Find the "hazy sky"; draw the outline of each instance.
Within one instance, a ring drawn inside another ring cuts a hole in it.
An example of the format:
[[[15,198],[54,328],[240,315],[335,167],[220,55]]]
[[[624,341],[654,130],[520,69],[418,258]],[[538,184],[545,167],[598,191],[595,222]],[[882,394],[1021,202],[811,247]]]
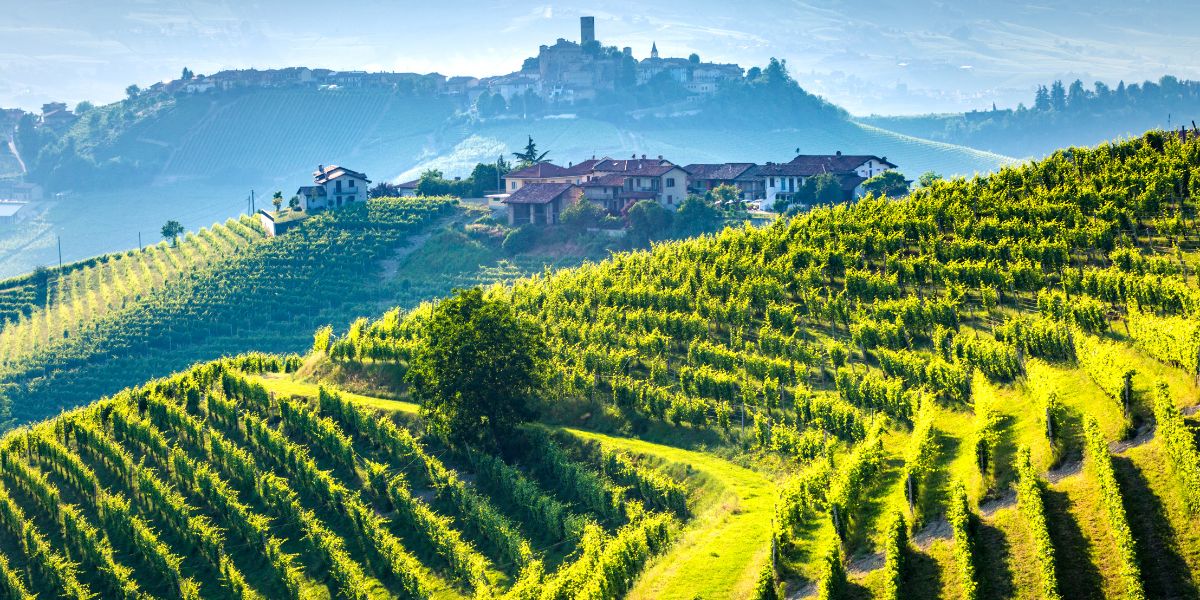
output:
[[[952,111],[1029,101],[1035,84],[1055,78],[1111,81],[1157,79],[1165,73],[1200,79],[1200,37],[1194,0],[1118,0],[1017,2],[990,1],[876,0],[872,2],[740,0],[736,2],[687,0],[521,3],[488,0],[445,0],[438,2],[319,2],[276,0],[0,0],[0,106],[32,109],[49,100],[108,102],[120,98],[129,83],[144,85],[176,77],[184,65],[201,74],[229,68],[298,66],[489,75],[518,70],[522,59],[559,37],[578,40],[578,16],[595,15],[598,38],[607,45],[630,46],[642,58],[655,40],[664,55],[699,54],[705,59],[754,66],[774,55],[785,59],[801,84],[858,114]]]

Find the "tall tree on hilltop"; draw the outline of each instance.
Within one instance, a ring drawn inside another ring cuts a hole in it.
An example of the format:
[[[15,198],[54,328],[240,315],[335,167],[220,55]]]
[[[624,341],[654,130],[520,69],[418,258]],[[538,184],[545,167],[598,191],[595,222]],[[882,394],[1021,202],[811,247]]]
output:
[[[1066,93],[1065,88],[1061,80],[1057,80],[1053,82],[1050,91],[1050,100],[1052,108],[1057,111],[1061,111],[1065,110],[1067,105],[1066,100]]]
[[[175,220],[169,220],[161,227],[161,234],[164,240],[170,240],[173,246],[177,245],[179,236],[184,233],[184,228],[181,223]]]
[[[1038,111],[1049,111],[1051,107],[1050,95],[1048,90],[1045,86],[1039,85],[1035,95],[1034,109]]]
[[[550,151],[546,151],[539,154],[536,144],[530,134],[527,144],[522,152],[514,152],[513,155],[519,162],[519,167],[523,168],[531,165],[546,162],[546,157]]]

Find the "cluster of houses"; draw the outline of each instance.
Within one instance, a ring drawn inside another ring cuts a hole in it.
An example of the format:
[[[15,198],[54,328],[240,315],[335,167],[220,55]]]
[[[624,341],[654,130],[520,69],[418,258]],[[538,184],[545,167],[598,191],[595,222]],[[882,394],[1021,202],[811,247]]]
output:
[[[208,75],[192,75],[176,80],[156,83],[146,88],[143,93],[192,94],[250,88],[272,88],[303,87],[325,89],[383,88],[408,92],[436,94],[459,98],[464,106],[471,106],[484,93],[503,96],[506,101],[523,94],[533,94],[551,103],[569,104],[593,99],[601,92],[612,91],[623,85],[643,85],[664,74],[696,97],[714,94],[722,82],[741,79],[745,72],[738,64],[702,62],[694,55],[688,58],[661,57],[656,43],[652,43],[648,56],[639,60],[634,58],[633,48],[603,47],[595,36],[595,17],[585,16],[581,18],[579,42],[560,38],[552,45],[541,45],[537,56],[526,59],[521,70],[504,75],[480,78],[465,76],[447,77],[437,73],[428,74],[329,70],[300,67],[261,70],[255,69],[227,70]]]
[[[842,200],[850,200],[864,195],[862,184],[870,178],[897,167],[883,156],[843,154],[839,151],[832,155],[800,155],[785,163],[737,163],[677,165],[663,158],[632,157],[628,159],[594,158],[564,167],[550,163],[539,163],[505,174],[503,192],[488,197],[506,206],[509,225],[557,223],[562,210],[583,198],[601,205],[611,214],[621,215],[640,200],[652,200],[673,211],[691,194],[702,195],[722,185],[734,186],[739,192],[738,201],[769,209],[779,200],[791,201],[801,191],[809,178],[825,174],[831,175],[840,187]]]
[[[843,154],[839,151],[832,155],[799,155],[785,163],[735,163],[678,165],[660,156],[653,158],[633,156],[627,159],[593,158],[564,166],[542,161],[508,173],[503,178],[504,190],[487,198],[504,206],[510,226],[558,224],[562,211],[583,199],[598,204],[613,215],[624,215],[635,203],[646,200],[653,201],[670,210],[676,210],[690,194],[703,195],[721,186],[732,186],[738,190],[737,202],[770,208],[779,200],[791,201],[810,178],[830,174],[840,187],[842,200],[848,201],[864,195],[863,183],[872,177],[897,167],[884,156]],[[370,182],[364,173],[335,165],[320,165],[313,173],[314,185],[300,187],[294,195],[303,214],[367,201]],[[295,220],[288,212],[275,213],[263,210],[258,215],[269,235],[280,233]],[[403,196],[416,195],[417,180],[397,186]]]

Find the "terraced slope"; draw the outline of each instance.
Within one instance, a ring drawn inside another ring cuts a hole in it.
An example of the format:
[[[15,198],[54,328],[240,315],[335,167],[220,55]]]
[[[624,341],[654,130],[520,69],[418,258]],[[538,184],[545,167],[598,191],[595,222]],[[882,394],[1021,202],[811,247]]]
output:
[[[978,180],[947,182],[900,201],[868,201],[815,211],[792,220],[653,248],[491,290],[544,330],[552,349],[555,375],[545,408],[555,420],[674,439],[762,464],[781,475],[773,541],[777,559],[758,581],[756,595],[779,582],[791,595],[921,597],[939,594],[994,597],[1124,597],[1189,595],[1197,577],[1188,530],[1192,512],[1173,507],[1200,489],[1200,455],[1189,435],[1173,434],[1165,462],[1149,473],[1123,455],[1151,444],[1154,422],[1186,433],[1187,419],[1162,407],[1184,410],[1197,404],[1200,291],[1196,288],[1196,176],[1200,171],[1200,142],[1153,132],[1138,140],[1067,153]],[[346,370],[386,368],[402,373],[422,334],[425,308],[357,327],[331,345],[327,358]]]
[[[253,222],[234,223],[187,236],[178,247],[156,246],[141,252],[110,256],[6,282],[0,297],[12,298],[11,311],[24,315],[0,329],[0,406],[19,423],[39,419],[152,377],[165,375],[196,362],[258,348],[279,352],[300,350],[310,344],[312,331],[326,322],[348,325],[354,316],[370,312],[387,290],[380,282],[381,260],[391,256],[428,225],[454,212],[454,202],[446,199],[383,199],[310,218],[293,232],[267,239]]]
[[[515,463],[469,451],[452,452],[420,438],[400,423],[333,392],[318,391],[316,397],[270,393],[237,369],[292,368],[295,363],[260,357],[205,365],[4,437],[0,473],[0,547],[5,553],[8,585],[42,593],[190,597],[309,597],[329,594],[354,598],[491,596],[507,590],[519,597],[572,598],[591,588],[611,589],[664,547],[678,530],[677,515],[653,508],[665,504],[686,516],[680,485],[642,465],[622,472],[622,486],[571,456],[588,450],[628,464],[632,454],[572,448],[534,428],[524,433],[539,450]],[[578,472],[568,487],[546,478],[548,472]],[[608,548],[625,544],[629,551],[610,556]]]

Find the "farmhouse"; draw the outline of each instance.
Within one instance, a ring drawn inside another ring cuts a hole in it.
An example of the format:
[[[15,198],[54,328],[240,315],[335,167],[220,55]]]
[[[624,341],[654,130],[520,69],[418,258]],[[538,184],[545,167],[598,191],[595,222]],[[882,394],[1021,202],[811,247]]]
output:
[[[300,199],[302,209],[307,212],[320,209],[340,207],[350,203],[366,201],[370,181],[365,174],[335,165],[320,165],[313,173],[315,185],[302,187],[297,190],[296,194]]]
[[[781,164],[769,163],[758,168],[758,177],[762,180],[764,192],[763,199],[768,206],[780,198],[789,199],[802,187],[808,178],[823,174],[831,174],[837,179],[843,191],[843,200],[847,201],[863,196],[861,184],[868,179],[897,167],[885,158],[872,155],[845,155],[839,151],[832,155],[798,155],[791,162]]]
[[[577,202],[583,194],[582,188],[572,183],[535,183],[527,183],[501,201],[507,206],[509,225],[522,225],[527,224],[550,225],[558,223],[562,210]]]
[[[758,173],[759,167],[753,163],[726,163],[722,164],[691,164],[683,167],[689,174],[688,193],[702,195],[722,185],[733,185],[741,190],[741,200],[746,201],[762,198],[763,190],[763,180]]]

